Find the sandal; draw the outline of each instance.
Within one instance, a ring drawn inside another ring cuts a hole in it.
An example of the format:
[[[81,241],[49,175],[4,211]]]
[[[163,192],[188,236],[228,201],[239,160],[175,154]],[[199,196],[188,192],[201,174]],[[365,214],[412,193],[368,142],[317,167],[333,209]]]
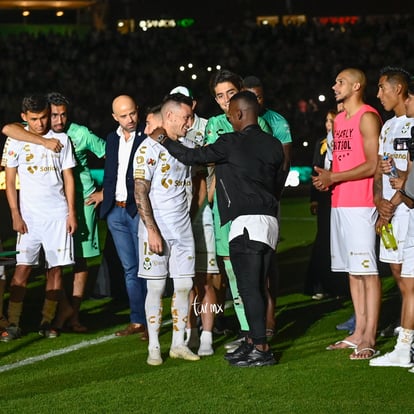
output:
[[[375,350],[376,349],[370,347],[366,347],[359,350],[355,349],[354,348],[354,352],[349,356],[350,360],[369,360],[379,355],[381,351]]]
[[[357,348],[357,344],[354,343],[345,339],[336,342],[333,344],[326,347],[326,350],[330,350],[349,349],[355,349]]]

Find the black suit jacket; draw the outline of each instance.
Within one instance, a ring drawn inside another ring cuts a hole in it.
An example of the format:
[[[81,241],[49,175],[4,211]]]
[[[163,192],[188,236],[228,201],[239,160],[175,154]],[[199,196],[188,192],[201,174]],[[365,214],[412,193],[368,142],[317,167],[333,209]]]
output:
[[[115,130],[106,137],[106,144],[105,163],[103,185],[103,200],[100,209],[100,214],[101,218],[105,218],[108,214],[115,204],[115,194],[117,179],[119,142],[120,137]],[[127,192],[126,209],[129,215],[133,217],[137,214],[137,210],[134,195],[134,188],[133,165],[134,156],[137,149],[140,144],[147,136],[144,134],[145,124],[140,123],[137,127],[132,149],[128,164],[126,179]]]

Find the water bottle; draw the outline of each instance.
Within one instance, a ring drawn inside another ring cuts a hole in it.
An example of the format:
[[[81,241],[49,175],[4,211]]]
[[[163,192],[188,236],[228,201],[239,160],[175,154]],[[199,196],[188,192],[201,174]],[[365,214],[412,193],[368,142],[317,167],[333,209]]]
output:
[[[381,231],[381,238],[383,242],[385,248],[388,249],[397,250],[398,246],[395,238],[393,234],[393,230],[391,222],[386,225],[387,226],[383,225]]]
[[[391,178],[398,178],[398,173],[393,161],[392,159],[391,170],[387,175]],[[386,155],[384,155],[383,158],[383,160],[387,160],[390,158]]]

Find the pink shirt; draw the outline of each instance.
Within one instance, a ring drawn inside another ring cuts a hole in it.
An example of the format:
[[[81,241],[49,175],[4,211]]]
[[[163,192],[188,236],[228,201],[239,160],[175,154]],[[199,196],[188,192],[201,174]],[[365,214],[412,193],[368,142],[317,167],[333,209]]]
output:
[[[333,149],[332,172],[340,172],[348,170],[366,162],[363,143],[363,137],[359,129],[361,117],[367,112],[374,112],[379,116],[378,112],[371,106],[364,104],[357,113],[347,120],[345,112],[338,114],[334,121],[334,132]],[[358,180],[342,182],[334,185],[332,192],[332,207],[374,207],[373,185],[374,177],[370,177]]]

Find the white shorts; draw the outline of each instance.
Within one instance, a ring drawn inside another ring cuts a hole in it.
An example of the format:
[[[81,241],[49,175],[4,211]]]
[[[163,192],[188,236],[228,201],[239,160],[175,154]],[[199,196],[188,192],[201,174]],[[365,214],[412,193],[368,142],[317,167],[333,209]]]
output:
[[[141,221],[140,225],[139,248],[139,267],[138,276],[147,279],[165,279],[168,275],[172,278],[181,278],[194,277],[195,273],[195,254],[194,239],[192,233],[185,235],[180,235],[180,239],[164,240],[164,251],[162,256],[149,251],[148,246],[148,238],[145,226]]]
[[[20,252],[16,256],[16,265],[28,265],[33,266],[39,264],[39,255],[41,247],[43,247],[47,268],[70,265],[74,263],[74,256],[73,237],[68,233],[66,227],[67,221],[66,218],[63,220],[59,220],[36,222],[25,221],[28,228],[28,232],[24,234],[17,234],[16,250]]]
[[[386,249],[383,243],[380,237],[380,261],[386,263],[392,263],[399,264],[403,263],[403,257],[404,245],[407,234],[409,215],[410,210],[405,204],[401,204],[396,210],[391,222],[393,229],[393,233],[395,238],[397,242],[398,250]]]
[[[219,271],[216,260],[215,239],[213,217],[211,209],[207,203],[196,216],[192,224],[195,244],[195,271],[202,273],[211,273],[209,274],[219,273]]]
[[[341,208],[331,208],[331,267],[333,272],[346,272],[355,275],[377,275],[378,273],[375,249],[376,238],[375,227],[377,216],[377,212],[375,207],[341,207]]]
[[[414,210],[410,210],[408,224],[408,228],[404,245],[403,256],[402,268],[401,273],[401,277],[407,277],[414,278]]]

